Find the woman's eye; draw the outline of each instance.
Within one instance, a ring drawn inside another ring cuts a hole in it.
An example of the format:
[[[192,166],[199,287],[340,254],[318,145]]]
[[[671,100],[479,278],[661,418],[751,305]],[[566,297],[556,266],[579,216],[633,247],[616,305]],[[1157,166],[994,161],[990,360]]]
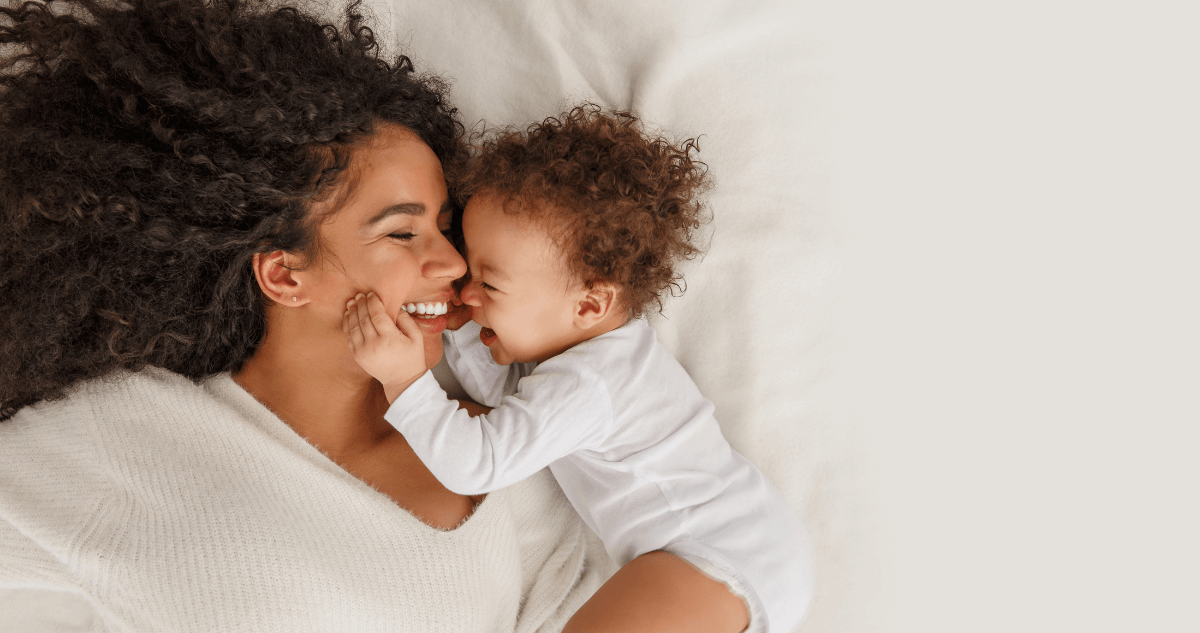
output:
[[[393,233],[388,235],[389,239],[390,238],[407,241],[412,239],[416,237],[416,235],[412,233],[409,232],[405,233]]]

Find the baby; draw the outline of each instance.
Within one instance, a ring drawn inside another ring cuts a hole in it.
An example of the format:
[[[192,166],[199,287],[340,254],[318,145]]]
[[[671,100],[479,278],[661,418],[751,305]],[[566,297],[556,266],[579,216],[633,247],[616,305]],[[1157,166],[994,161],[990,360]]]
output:
[[[693,243],[705,210],[699,198],[708,185],[704,165],[693,158],[694,142],[678,146],[643,133],[635,118],[586,106],[520,131],[489,138],[463,178],[462,193],[470,196],[461,220],[470,280],[460,292],[474,322],[445,334],[447,362],[469,395],[493,410],[473,418],[446,395],[425,366],[421,334],[407,313],[392,322],[374,293],[349,302],[344,324],[357,362],[382,383],[391,406],[386,415],[437,478],[456,494],[477,495],[509,486],[548,466],[577,511],[622,566],[649,552],[666,551],[691,563],[746,601],[752,631],[790,632],[798,625],[811,596],[811,562],[805,530],[775,487],[726,443],[708,402],[678,362],[659,343],[643,317],[680,278],[675,266],[699,252]]]

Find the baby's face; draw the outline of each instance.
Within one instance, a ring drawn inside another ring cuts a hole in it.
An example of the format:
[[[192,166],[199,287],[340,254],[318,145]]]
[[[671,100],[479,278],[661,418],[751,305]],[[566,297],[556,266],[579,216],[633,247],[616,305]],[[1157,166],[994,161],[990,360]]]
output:
[[[464,210],[463,227],[471,282],[461,292],[462,302],[472,307],[472,318],[483,327],[480,338],[488,346],[495,361],[500,364],[546,360],[579,342],[580,331],[574,320],[580,298],[584,292],[582,284],[571,280],[561,252],[544,229],[520,215],[504,213],[499,198],[485,194],[472,197]]]

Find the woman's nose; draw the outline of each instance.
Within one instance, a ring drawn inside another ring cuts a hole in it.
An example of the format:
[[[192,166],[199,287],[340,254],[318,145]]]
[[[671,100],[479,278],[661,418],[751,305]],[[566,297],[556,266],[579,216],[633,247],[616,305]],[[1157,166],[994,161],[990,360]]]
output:
[[[464,260],[454,247],[441,233],[437,233],[434,241],[431,245],[427,260],[422,267],[422,272],[425,277],[458,279],[466,273],[467,267]]]

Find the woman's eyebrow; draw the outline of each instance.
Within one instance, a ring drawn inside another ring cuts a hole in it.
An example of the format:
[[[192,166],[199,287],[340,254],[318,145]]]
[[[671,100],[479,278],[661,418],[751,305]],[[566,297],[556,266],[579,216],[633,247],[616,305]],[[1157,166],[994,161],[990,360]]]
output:
[[[401,203],[386,207],[366,222],[366,226],[373,225],[393,215],[399,214],[417,216],[423,216],[426,211],[425,205],[421,203]]]

